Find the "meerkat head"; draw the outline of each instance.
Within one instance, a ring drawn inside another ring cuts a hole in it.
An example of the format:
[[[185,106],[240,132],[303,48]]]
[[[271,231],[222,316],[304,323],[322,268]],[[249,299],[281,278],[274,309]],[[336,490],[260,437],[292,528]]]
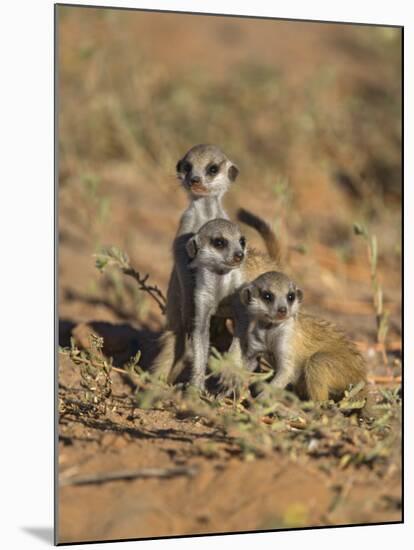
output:
[[[241,289],[240,294],[240,298],[242,302],[246,307],[250,315],[259,320],[272,325],[277,325],[294,316],[298,311],[303,298],[303,293],[289,277],[282,273],[278,272],[268,272],[261,275],[252,282]]]
[[[182,183],[183,187],[190,195],[194,199],[205,196],[219,196],[225,193],[238,176],[239,170],[217,146],[201,144],[195,146],[188,151],[182,159],[178,161],[176,168],[178,177]]]
[[[196,234],[188,241],[186,246],[187,252],[191,260],[190,267],[204,267],[213,272],[219,274],[225,274],[242,265],[246,254],[246,238],[241,234],[237,225],[225,219],[214,219],[204,224]]]

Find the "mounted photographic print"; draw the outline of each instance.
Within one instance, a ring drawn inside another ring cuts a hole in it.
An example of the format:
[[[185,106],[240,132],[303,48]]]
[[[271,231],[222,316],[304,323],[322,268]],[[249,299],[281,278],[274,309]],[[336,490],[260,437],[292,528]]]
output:
[[[402,27],[56,5],[57,316],[59,322],[56,373],[56,540],[58,544],[252,532],[402,522],[402,46]]]

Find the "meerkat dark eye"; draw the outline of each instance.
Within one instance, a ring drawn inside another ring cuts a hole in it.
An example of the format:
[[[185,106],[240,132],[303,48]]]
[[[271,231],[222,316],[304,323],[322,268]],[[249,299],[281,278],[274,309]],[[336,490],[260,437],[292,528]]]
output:
[[[187,161],[182,164],[182,170],[186,173],[190,172],[192,169],[192,164],[189,162]]]
[[[296,296],[295,292],[289,292],[287,296],[287,298],[288,302],[293,303],[295,300]]]
[[[263,291],[261,295],[263,300],[264,301],[268,303],[272,303],[274,299],[274,294],[268,291]]]
[[[246,241],[245,237],[241,237],[239,241],[240,245],[241,245],[242,249],[244,249],[246,245]]]
[[[207,172],[210,175],[214,175],[218,173],[219,169],[218,165],[216,164],[212,164],[208,167]]]
[[[228,244],[228,242],[226,239],[220,238],[215,238],[211,240],[211,243],[215,248],[220,249],[226,248]]]

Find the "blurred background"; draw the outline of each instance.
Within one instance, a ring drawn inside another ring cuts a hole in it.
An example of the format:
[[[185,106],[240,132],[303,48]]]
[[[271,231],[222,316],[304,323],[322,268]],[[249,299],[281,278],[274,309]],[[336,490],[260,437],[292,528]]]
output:
[[[61,317],[76,322],[87,319],[120,320],[115,311],[99,302],[101,298],[119,300],[116,287],[124,282],[104,280],[95,269],[92,255],[103,245],[113,244],[125,250],[138,271],[150,274],[150,280],[165,290],[171,266],[171,241],[187,200],[175,177],[175,163],[193,144],[217,143],[240,168],[240,176],[224,201],[232,218],[238,206],[246,206],[272,223],[287,249],[292,272],[304,288],[307,306],[341,322],[356,340],[376,340],[376,329],[367,242],[353,233],[353,223],[362,224],[377,240],[378,256],[377,273],[384,295],[384,306],[389,312],[389,338],[399,340],[401,323],[401,31],[395,28],[111,10],[59,6],[59,252]],[[144,294],[134,296],[134,311],[124,312],[129,319],[159,329],[163,321],[154,303]],[[262,246],[254,233],[246,230],[251,243]],[[131,302],[117,306],[131,309]]]
[[[100,9],[58,6],[59,290],[60,344],[67,347],[72,336],[79,347],[88,347],[90,328],[104,337],[104,346],[119,368],[138,349],[142,351],[141,366],[148,366],[165,319],[154,301],[115,269],[99,274],[93,255],[104,246],[115,245],[127,253],[134,267],[165,292],[172,264],[171,244],[187,199],[175,176],[176,162],[193,144],[217,143],[240,168],[240,175],[225,199],[225,206],[233,220],[238,207],[245,206],[271,223],[285,246],[289,270],[304,290],[307,309],[339,324],[356,341],[368,360],[370,376],[380,383],[397,383],[401,370],[401,198],[401,30],[395,28]],[[64,488],[60,497],[62,540],[78,540],[172,533],[193,533],[206,528],[184,482],[135,481],[127,491],[109,483],[102,488]],[[195,427],[153,411],[116,417],[116,425],[103,418],[86,422],[82,406],[76,418],[68,421],[67,410],[81,394],[78,370],[62,355],[59,374],[59,393],[68,397],[61,420],[59,467],[83,463],[93,472],[140,462],[166,465],[166,456],[180,456],[170,433],[184,433],[192,446]],[[267,469],[240,464],[229,469],[230,482],[217,498],[217,523],[207,523],[213,530],[260,527],[264,500],[260,490],[271,483],[256,476],[274,471],[272,461]],[[368,490],[384,490],[383,473],[361,492],[358,502],[351,499],[332,523],[368,522],[400,518],[400,468],[391,463],[387,497],[393,511],[382,516],[381,507]],[[303,502],[303,487],[308,487],[311,516],[300,524],[330,523],[318,512],[330,500],[319,493],[325,486],[313,472],[305,480],[295,470],[289,481],[298,481],[298,490],[275,488],[275,499],[268,502],[268,513],[296,498]],[[247,481],[251,482],[250,495],[259,490],[257,515],[221,514],[226,494],[235,506],[233,495],[244,494]],[[118,381],[114,388],[124,402],[132,390]],[[189,510],[172,515],[181,491]],[[247,241],[262,249],[263,245],[257,235],[246,228]],[[206,481],[199,476],[200,502],[206,503]],[[144,421],[159,438],[142,439]],[[366,469],[359,474],[362,483],[368,483]],[[85,506],[96,513],[88,521]],[[149,513],[138,507],[149,501]],[[210,499],[218,492],[212,485]],[[392,447],[398,455],[399,442]],[[126,430],[128,439],[118,434]]]

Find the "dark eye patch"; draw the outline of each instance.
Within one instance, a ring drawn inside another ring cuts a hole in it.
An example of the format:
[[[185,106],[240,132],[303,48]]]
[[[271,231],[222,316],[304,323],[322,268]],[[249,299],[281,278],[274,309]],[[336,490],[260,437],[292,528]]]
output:
[[[228,243],[227,239],[221,238],[212,238],[211,241],[211,243],[215,248],[220,249],[226,248],[228,245]]]
[[[267,302],[268,303],[272,303],[274,300],[274,295],[272,292],[268,291],[262,291],[261,296],[263,301]]]
[[[215,163],[208,165],[206,172],[210,175],[214,175],[218,173],[219,171],[219,165]]]
[[[246,246],[246,241],[245,237],[242,236],[239,241],[240,244],[243,250]]]
[[[190,162],[186,161],[185,160],[182,164],[182,170],[186,173],[190,172],[192,169],[192,164]]]
[[[287,298],[288,302],[293,303],[295,300],[296,296],[295,292],[291,291],[287,294]]]

